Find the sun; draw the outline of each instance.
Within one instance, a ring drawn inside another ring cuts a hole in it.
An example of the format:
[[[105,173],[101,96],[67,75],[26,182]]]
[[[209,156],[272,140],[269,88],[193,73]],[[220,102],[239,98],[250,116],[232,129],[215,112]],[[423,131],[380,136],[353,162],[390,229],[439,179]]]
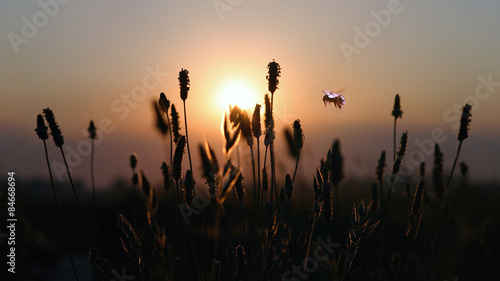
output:
[[[219,95],[219,100],[218,102],[223,109],[227,110],[229,105],[236,106],[236,105],[242,109],[253,109],[257,101],[257,94],[255,89],[250,84],[243,80],[232,80],[223,84],[218,91]]]

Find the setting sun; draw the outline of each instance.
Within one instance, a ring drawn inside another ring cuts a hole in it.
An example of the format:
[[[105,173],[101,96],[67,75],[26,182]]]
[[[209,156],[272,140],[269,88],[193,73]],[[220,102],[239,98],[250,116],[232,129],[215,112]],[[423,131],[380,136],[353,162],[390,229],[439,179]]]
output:
[[[219,88],[218,93],[218,103],[223,109],[227,109],[228,105],[234,106],[236,105],[243,109],[252,109],[257,102],[257,94],[255,89],[248,83],[244,81],[240,80],[233,80],[225,83]]]

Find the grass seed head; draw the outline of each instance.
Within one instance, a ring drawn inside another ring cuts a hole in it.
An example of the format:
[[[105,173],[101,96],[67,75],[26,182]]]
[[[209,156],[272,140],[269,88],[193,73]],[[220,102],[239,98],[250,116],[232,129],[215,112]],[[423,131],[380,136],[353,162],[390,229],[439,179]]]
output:
[[[253,113],[252,122],[252,129],[253,135],[255,138],[259,138],[261,135],[262,134],[261,129],[261,120],[260,113],[261,105],[257,104],[256,105]]]
[[[52,111],[48,108],[44,109],[43,110],[44,116],[48,123],[54,142],[57,147],[61,147],[64,143],[64,139],[61,131],[56,121],[55,122],[55,117]]]
[[[171,117],[172,125],[171,123],[173,136],[174,138],[174,142],[177,144],[180,137],[181,136],[180,131],[180,124],[179,115],[174,104],[172,104],[171,109]]]
[[[166,135],[168,131],[168,126],[164,119],[164,118],[161,112],[160,111],[158,103],[156,101],[152,103],[154,104],[153,105],[156,117],[156,125],[158,129],[162,135]]]
[[[137,165],[138,161],[138,158],[137,154],[133,153],[132,155],[131,153],[130,160],[130,165],[132,169],[135,169]]]
[[[93,140],[95,140],[97,135],[96,132],[96,128],[93,121],[91,119],[88,130],[89,134],[89,138]]]
[[[38,137],[42,140],[47,140],[48,138],[48,128],[45,124],[43,117],[41,114],[38,114],[37,117],[37,126],[35,130],[37,134]]]
[[[343,166],[343,157],[340,152],[340,143],[338,139],[337,138],[332,145],[332,157],[331,159],[332,163],[330,163],[330,180],[334,186],[337,186],[344,177]]]
[[[268,88],[272,95],[278,89],[279,81],[278,77],[279,78],[281,73],[281,69],[279,64],[274,60],[268,64],[268,74],[266,78],[268,81]]]
[[[173,167],[172,177],[176,180],[180,179],[182,175],[182,162],[186,141],[185,136],[181,136],[178,141],[174,154]]]
[[[399,149],[397,155],[396,159],[393,164],[392,171],[393,174],[397,174],[399,172],[406,149],[407,145],[407,132],[404,132],[402,135]]]
[[[407,147],[407,143],[408,133],[407,131],[403,133],[401,139],[400,146],[398,151],[398,155],[400,156],[404,156],[405,154],[406,149]]]
[[[236,106],[238,105],[232,106],[230,104],[229,113],[230,111],[229,118],[230,122],[234,125],[231,126],[234,128],[238,126],[239,126],[241,119],[240,120],[241,111],[242,111],[240,107]]]
[[[211,163],[209,151],[207,149],[208,142],[205,142],[205,145],[200,144],[199,147],[201,161],[202,165],[203,175],[207,181],[208,182],[214,182],[215,180],[215,175],[213,170],[212,169],[212,165]]]
[[[190,82],[188,74],[189,74],[188,70],[182,69],[181,70],[179,73],[179,76],[178,81],[179,79],[180,92],[180,96],[183,101],[185,101],[186,100],[188,96],[188,92],[190,88],[190,86],[189,88]]]
[[[423,199],[425,182],[422,179],[418,184],[415,192],[411,209],[412,214],[415,216],[419,215],[422,211],[422,203]]]
[[[401,109],[400,100],[399,94],[396,94],[395,99],[394,107],[392,113],[392,117],[393,115],[395,119],[402,118],[402,115],[403,113]]]
[[[229,128],[227,114],[225,114],[223,124],[223,133],[225,142],[224,151],[225,155],[229,155],[232,148],[237,146],[239,140],[239,136],[241,128],[242,127],[238,126],[236,128],[232,133]]]
[[[253,146],[253,139],[251,125],[249,116],[246,110],[242,110],[240,115],[240,119],[241,133],[242,134],[244,138],[246,138],[248,146]]]
[[[275,138],[274,130],[274,126],[272,123],[266,130],[264,142],[265,145],[267,146],[273,143]]]
[[[161,92],[160,95],[158,102],[160,110],[165,114],[168,116],[168,112],[170,107],[170,101],[168,100],[163,92]]]
[[[417,236],[423,211],[423,200],[425,183],[422,179],[418,184],[414,194],[410,213],[408,231],[407,229],[406,235],[409,239],[413,239]]]
[[[296,120],[295,120],[293,124],[294,136],[294,142],[297,153],[299,153],[301,149],[303,146],[304,139],[304,135],[301,127],[300,120],[298,119]]]
[[[471,120],[471,112],[470,114],[471,106],[467,103],[463,108],[463,110],[460,122],[460,127],[458,136],[458,140],[461,141],[466,140],[464,139],[468,138],[468,133],[469,127]]]
[[[122,232],[122,237],[120,237],[121,242],[123,248],[128,255],[134,260],[140,263],[141,255],[141,245],[140,241],[133,228],[129,222],[123,214],[119,214],[117,217],[117,224]]]

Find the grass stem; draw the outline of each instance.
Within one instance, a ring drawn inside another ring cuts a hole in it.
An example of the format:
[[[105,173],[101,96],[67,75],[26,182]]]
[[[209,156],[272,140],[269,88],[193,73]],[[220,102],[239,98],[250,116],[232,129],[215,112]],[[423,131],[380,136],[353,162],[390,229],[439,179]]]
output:
[[[446,190],[447,190],[450,184],[452,176],[454,172],[457,162],[460,152],[463,140],[462,142],[462,139],[459,143],[459,145],[457,151],[452,168],[451,172],[447,181],[447,183],[444,191],[446,195]]]
[[[187,122],[186,107],[185,100],[183,100],[184,113],[185,121],[186,140],[186,142],[188,153],[189,162],[190,166],[190,170],[193,171],[191,158],[189,142],[188,131],[187,126],[188,128]]]
[[[302,268],[307,268],[306,266],[307,264],[309,252],[310,251],[311,241],[314,233],[316,221],[316,219],[315,219],[312,224],[310,236],[308,242],[308,244],[304,261],[304,267]]]
[[[80,218],[83,225],[87,240],[88,240],[89,245],[90,249],[92,246],[92,242],[91,242],[87,226],[86,225],[82,210],[78,199],[74,185],[66,158],[62,148],[62,147],[63,146],[59,147],[62,154],[65,165],[68,175],[72,189],[72,190],[77,207],[79,211]]]
[[[62,215],[62,213],[55,187],[51,170],[48,154],[46,142],[47,141],[43,140],[45,152],[46,157],[47,165],[49,172],[53,194],[56,204],[56,206],[63,234],[65,241],[65,245],[67,249],[70,260],[75,277],[77,281],[79,281],[79,279],[74,261],[71,251],[67,232],[65,224]]]
[[[393,136],[393,162],[395,161],[396,157],[396,128],[397,118],[395,118],[394,121],[394,127],[393,131],[394,129]]]

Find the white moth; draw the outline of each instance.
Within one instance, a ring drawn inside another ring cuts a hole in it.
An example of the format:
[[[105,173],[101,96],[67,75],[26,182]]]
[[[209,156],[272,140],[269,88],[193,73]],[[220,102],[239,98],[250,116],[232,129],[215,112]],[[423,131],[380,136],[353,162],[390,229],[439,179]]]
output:
[[[324,93],[324,95],[322,99],[326,107],[327,103],[333,103],[336,108],[341,109],[344,104],[345,106],[345,99],[343,95],[340,93],[343,93],[343,90],[339,90],[335,92],[331,92],[327,90],[322,92]]]

